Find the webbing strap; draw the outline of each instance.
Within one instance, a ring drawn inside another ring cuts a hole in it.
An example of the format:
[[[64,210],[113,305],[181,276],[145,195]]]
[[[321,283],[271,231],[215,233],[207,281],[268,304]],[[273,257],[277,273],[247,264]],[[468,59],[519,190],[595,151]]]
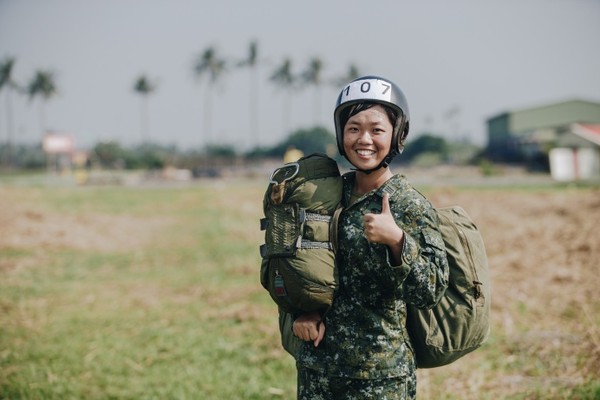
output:
[[[332,243],[328,242],[320,242],[312,241],[304,239],[300,239],[296,245],[297,248],[306,249],[322,249],[333,250]],[[259,248],[261,257],[265,259],[268,255],[268,247],[266,244],[262,244]]]
[[[332,249],[335,254],[338,249],[338,229],[339,219],[340,215],[344,208],[340,205],[335,211],[332,217],[332,220],[330,224],[329,231],[329,236]]]
[[[330,242],[319,242],[311,241],[304,239],[302,239],[300,243],[300,244],[299,248],[306,249],[326,249],[330,250],[332,249],[331,244]]]
[[[305,209],[300,209],[299,212],[300,216],[299,217],[301,223],[306,222],[324,222],[329,223],[332,217],[332,216],[313,213],[305,212]],[[267,229],[269,225],[269,218],[260,218],[260,230],[263,231]]]
[[[329,224],[333,216],[308,212],[304,209],[298,208],[297,223],[303,224],[307,222],[324,222]],[[305,239],[301,236],[298,236],[295,245],[291,245],[291,248],[302,249],[324,249],[333,250],[333,245],[329,242],[318,242]],[[260,221],[260,226],[261,230],[266,230],[269,226],[271,222],[268,218],[262,218]],[[260,246],[260,253],[263,258],[267,257],[269,253],[269,248],[266,243]]]
[[[260,221],[260,230],[262,231],[266,230],[269,225],[269,219],[267,218],[261,218]]]
[[[331,220],[331,216],[307,212],[305,212],[304,215],[304,221],[311,221],[324,222],[328,222]]]

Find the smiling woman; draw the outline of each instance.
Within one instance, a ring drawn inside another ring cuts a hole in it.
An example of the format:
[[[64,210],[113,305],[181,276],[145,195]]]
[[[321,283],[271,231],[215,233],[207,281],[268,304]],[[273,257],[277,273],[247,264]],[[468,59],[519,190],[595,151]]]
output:
[[[419,308],[428,308],[436,304],[447,286],[448,266],[436,212],[428,201],[409,184],[405,177],[393,174],[388,167],[392,159],[402,151],[409,128],[409,114],[406,100],[401,90],[389,80],[373,76],[367,76],[351,82],[343,88],[339,96],[334,116],[339,151],[356,169],[343,176],[342,201],[343,210],[339,216],[336,259],[339,286],[330,309],[323,315],[317,312],[299,314],[294,322],[293,331],[304,342],[297,354],[298,380],[298,399],[374,398],[411,399],[416,397],[416,365],[406,325],[407,304]]]
[[[365,76],[351,82],[343,89],[338,97],[334,117],[338,149],[341,155],[347,157],[345,146],[346,126],[350,118],[374,106],[379,105],[387,116],[387,123],[385,118],[380,118],[376,120],[381,124],[385,124],[390,133],[389,142],[390,147],[380,162],[370,169],[361,171],[368,173],[387,167],[396,155],[402,152],[405,140],[409,131],[409,122],[410,118],[408,104],[405,96],[401,89],[395,84],[376,76]],[[347,129],[355,128],[356,121],[352,121],[354,124]],[[355,165],[358,170],[362,170]],[[381,125],[379,129],[385,126]]]
[[[349,108],[348,118],[343,131],[343,141],[344,151],[349,161],[357,170],[368,171],[374,171],[384,162],[384,158],[390,153],[392,137],[394,127],[391,122],[396,120],[394,116],[396,113],[391,108],[373,103],[360,103]],[[391,174],[390,170],[385,168],[383,178],[389,178]]]

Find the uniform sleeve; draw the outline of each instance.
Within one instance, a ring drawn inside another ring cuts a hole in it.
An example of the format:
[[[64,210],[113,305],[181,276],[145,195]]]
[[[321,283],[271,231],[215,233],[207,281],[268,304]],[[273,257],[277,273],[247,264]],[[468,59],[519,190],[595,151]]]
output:
[[[431,308],[436,304],[445,292],[448,282],[448,266],[445,248],[439,229],[439,222],[436,211],[426,199],[417,197],[391,208],[399,226],[404,230],[405,234],[400,265],[389,265],[397,272],[393,275],[398,281],[396,287],[398,291],[397,295],[406,302],[420,309]],[[387,259],[392,260],[391,253]]]

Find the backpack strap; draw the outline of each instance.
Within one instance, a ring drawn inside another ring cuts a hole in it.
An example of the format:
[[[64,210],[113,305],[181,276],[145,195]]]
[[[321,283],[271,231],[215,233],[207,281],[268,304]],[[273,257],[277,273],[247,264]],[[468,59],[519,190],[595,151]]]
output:
[[[329,233],[330,241],[332,248],[333,252],[337,254],[338,246],[338,232],[339,218],[341,213],[344,209],[341,203],[340,203],[331,218]],[[376,193],[382,198],[386,192],[391,198],[401,187],[391,180],[378,189]]]
[[[330,223],[332,219],[332,216],[308,212],[304,209],[301,208],[299,214],[300,224],[313,221],[318,222],[323,222]],[[308,249],[326,249],[331,250],[332,248],[330,242],[311,241],[303,238],[297,243],[297,248]],[[331,230],[329,233],[331,234]]]
[[[344,208],[340,203],[331,218],[329,226],[329,235],[332,251],[333,249],[334,254],[337,253],[338,248],[337,243],[338,245],[338,229],[339,219],[340,215]]]
[[[333,216],[309,212],[302,208],[297,208],[297,217],[293,224],[299,228],[300,232],[302,226],[307,222],[322,222],[331,223],[332,217]],[[293,249],[325,249],[332,250],[333,246],[331,242],[314,241],[303,238],[301,232],[295,241],[295,243],[290,247],[289,251],[293,252]],[[271,250],[266,243],[260,246],[260,254],[263,259],[271,256]],[[269,218],[265,217],[260,219],[260,229],[263,231],[269,228],[270,222]],[[330,225],[329,233],[331,236],[331,224]],[[293,254],[289,253],[288,256]]]

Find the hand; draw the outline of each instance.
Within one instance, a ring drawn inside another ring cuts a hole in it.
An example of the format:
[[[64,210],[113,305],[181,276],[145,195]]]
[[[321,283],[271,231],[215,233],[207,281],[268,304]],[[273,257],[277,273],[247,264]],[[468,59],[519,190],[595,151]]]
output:
[[[325,331],[325,325],[322,320],[320,313],[316,311],[300,315],[293,323],[293,331],[295,336],[305,341],[313,341],[316,348],[324,337]]]
[[[365,238],[370,242],[385,244],[393,248],[400,248],[403,240],[404,234],[402,230],[396,223],[391,211],[389,201],[389,196],[386,192],[383,197],[382,202],[382,209],[380,214],[376,214],[370,213],[363,216]]]

